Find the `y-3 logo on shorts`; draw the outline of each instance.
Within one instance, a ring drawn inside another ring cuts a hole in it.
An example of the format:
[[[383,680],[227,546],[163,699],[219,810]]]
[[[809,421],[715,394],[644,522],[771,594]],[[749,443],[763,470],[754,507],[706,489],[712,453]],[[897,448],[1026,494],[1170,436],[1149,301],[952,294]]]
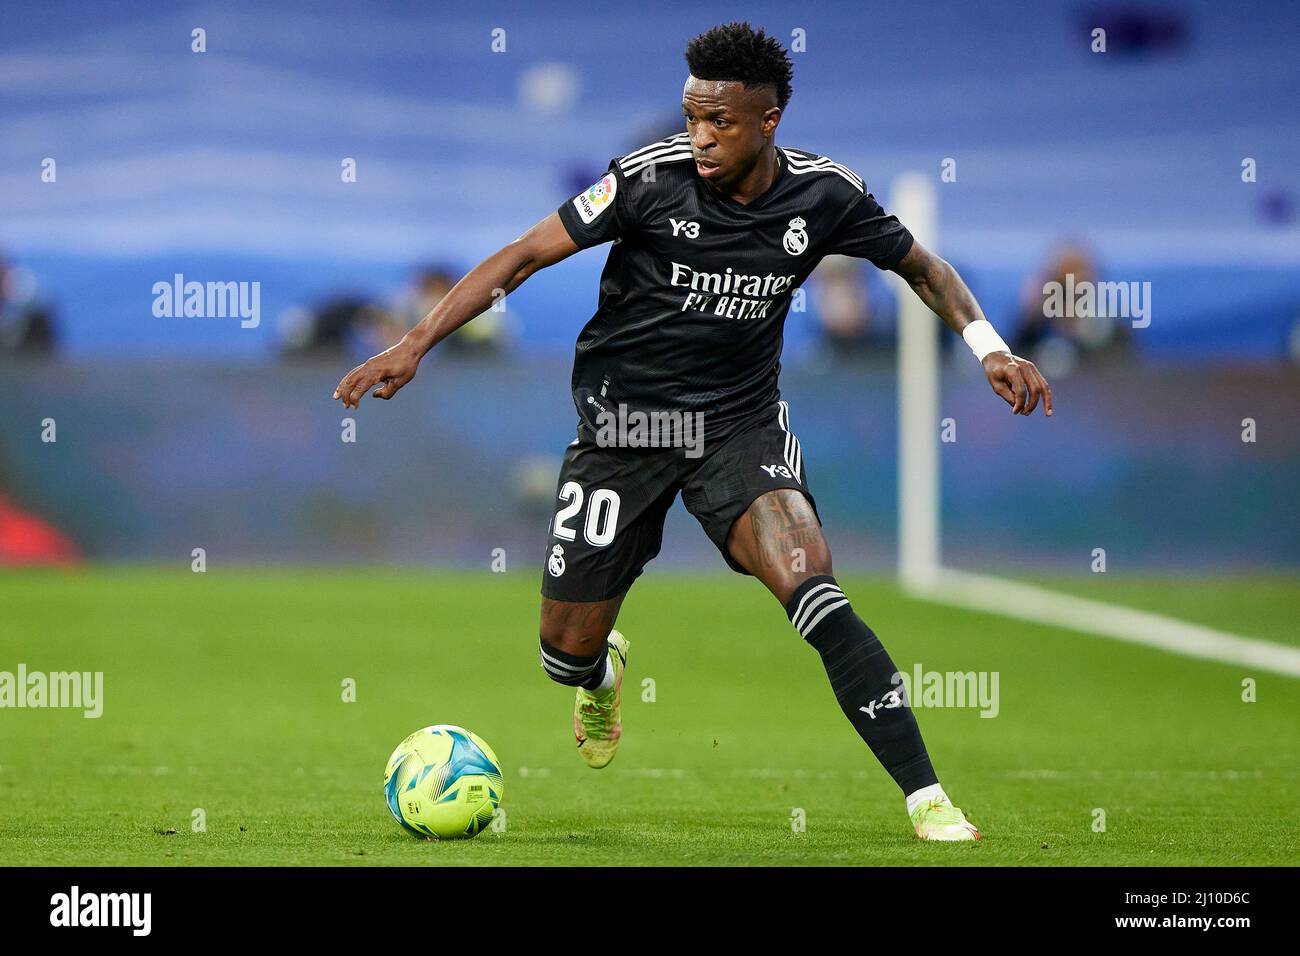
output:
[[[760,467],[768,474],[769,478],[774,478],[778,475],[787,479],[793,479],[793,474],[785,465],[761,465]]]

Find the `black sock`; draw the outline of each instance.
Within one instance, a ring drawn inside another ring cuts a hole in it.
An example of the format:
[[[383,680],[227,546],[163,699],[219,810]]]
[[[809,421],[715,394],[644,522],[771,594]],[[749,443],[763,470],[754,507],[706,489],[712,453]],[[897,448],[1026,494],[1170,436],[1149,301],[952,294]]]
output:
[[[897,669],[873,631],[857,616],[832,575],[819,575],[802,582],[786,606],[788,616],[804,638],[819,652],[842,711],[906,795],[938,782],[913,713],[907,704],[901,682],[896,682]]]
[[[560,650],[542,640],[540,644],[540,660],[543,668],[552,680],[570,686],[581,686],[587,689],[595,689],[604,678],[608,664],[608,646],[604,646],[598,654],[589,657],[577,656]]]

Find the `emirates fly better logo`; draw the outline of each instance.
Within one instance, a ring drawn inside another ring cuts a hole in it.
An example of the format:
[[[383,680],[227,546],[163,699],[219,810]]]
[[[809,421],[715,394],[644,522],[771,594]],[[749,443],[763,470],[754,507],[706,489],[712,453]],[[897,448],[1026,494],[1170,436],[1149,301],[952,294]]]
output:
[[[741,320],[765,318],[774,302],[786,296],[795,284],[796,275],[779,276],[769,273],[760,276],[738,273],[728,266],[723,273],[700,272],[680,263],[671,262],[670,286],[692,289],[685,297],[680,311],[708,312],[719,317]]]

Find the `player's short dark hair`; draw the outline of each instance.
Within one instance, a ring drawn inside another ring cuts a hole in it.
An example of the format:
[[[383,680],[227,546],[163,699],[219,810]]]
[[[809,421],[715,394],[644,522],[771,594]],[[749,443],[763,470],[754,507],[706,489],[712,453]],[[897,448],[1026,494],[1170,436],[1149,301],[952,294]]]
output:
[[[717,26],[693,38],[686,47],[685,56],[691,74],[698,79],[741,82],[748,88],[763,85],[775,86],[778,107],[784,109],[792,93],[793,64],[781,42],[760,29],[756,30],[747,22],[732,22]]]

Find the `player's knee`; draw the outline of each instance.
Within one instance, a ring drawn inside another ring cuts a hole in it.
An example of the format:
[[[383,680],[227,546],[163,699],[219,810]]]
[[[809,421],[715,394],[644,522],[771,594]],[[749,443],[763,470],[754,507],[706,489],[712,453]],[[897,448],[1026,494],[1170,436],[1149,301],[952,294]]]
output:
[[[604,648],[612,624],[603,620],[574,620],[570,619],[552,620],[543,619],[538,633],[542,645],[556,648],[570,654],[582,656],[594,655]]]
[[[833,576],[832,558],[824,538],[819,535],[804,546],[793,548],[786,562],[775,564],[766,576],[765,582],[783,605],[810,579]]]
[[[822,534],[818,534],[803,546],[794,548],[790,565],[791,577],[797,585],[811,577],[833,575],[831,552]]]
[[[605,613],[592,613],[589,607],[564,605],[558,602],[546,602],[543,607],[539,636],[540,664],[550,678],[562,684],[577,685],[586,680],[597,666],[606,650],[608,634],[613,624]]]

